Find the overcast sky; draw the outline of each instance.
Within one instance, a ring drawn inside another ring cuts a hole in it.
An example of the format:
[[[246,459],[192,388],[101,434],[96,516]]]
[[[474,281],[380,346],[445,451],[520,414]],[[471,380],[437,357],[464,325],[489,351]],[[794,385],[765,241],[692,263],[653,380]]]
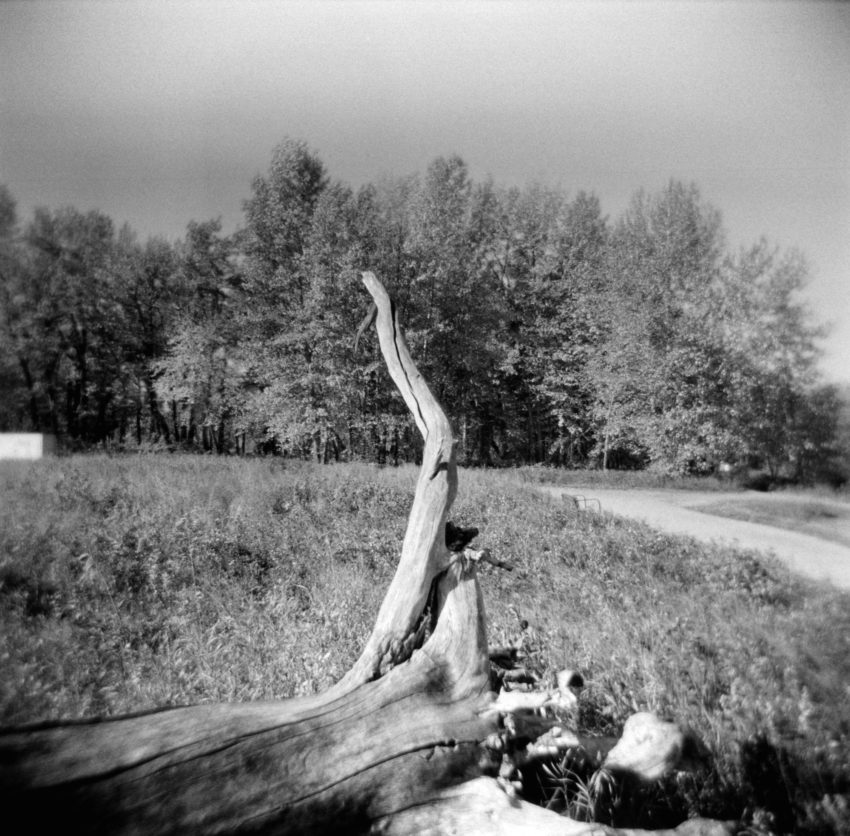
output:
[[[835,323],[823,368],[830,379],[850,381],[850,7],[848,3],[616,2],[274,2],[66,2],[0,2],[0,181],[9,185],[24,219],[36,205],[98,208],[146,236],[181,237],[188,221],[221,216],[228,232],[241,222],[241,206],[254,175],[267,169],[273,147],[285,136],[306,140],[319,154],[332,176],[356,186],[380,176],[422,172],[434,156],[459,153],[477,179],[490,175],[498,184],[521,185],[534,181],[596,192],[606,214],[615,219],[636,189],[660,190],[671,177],[698,183],[704,198],[721,210],[731,245],[749,244],[764,234],[772,243],[804,250],[813,266],[809,297],[819,319]]]

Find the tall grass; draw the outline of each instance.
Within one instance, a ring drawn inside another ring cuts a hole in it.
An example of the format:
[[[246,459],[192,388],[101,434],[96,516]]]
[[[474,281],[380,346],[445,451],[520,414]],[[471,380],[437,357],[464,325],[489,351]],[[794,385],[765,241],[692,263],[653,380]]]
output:
[[[413,468],[380,469],[364,465],[314,467],[276,461],[174,457],[92,457],[0,466],[0,711],[3,723],[120,712],[189,702],[278,698],[318,691],[338,679],[356,658],[396,565],[417,473]],[[652,826],[674,824],[692,814],[743,819],[752,832],[847,833],[850,792],[850,597],[791,577],[780,565],[753,554],[656,533],[641,524],[581,512],[491,472],[463,472],[453,519],[482,529],[477,542],[517,567],[511,573],[484,567],[481,576],[493,644],[522,638],[539,673],[545,677],[566,666],[580,670],[587,680],[577,724],[587,733],[617,734],[628,714],[648,709],[690,725],[708,748],[696,772],[593,802],[598,816],[613,823]],[[566,810],[592,802],[575,764],[564,764],[578,775],[572,797],[541,787],[541,797]]]
[[[743,499],[735,497],[731,500],[722,499],[698,506],[694,509],[708,514],[763,524],[809,534],[850,547],[850,504],[846,496],[822,497],[815,493],[795,491],[783,493],[780,497],[774,496],[769,500],[757,495]]]
[[[662,471],[649,469],[639,470],[621,470],[569,469],[551,467],[540,465],[529,465],[515,468],[510,472],[522,482],[567,485],[580,488],[620,488],[667,489],[722,492],[740,490],[741,486],[737,481],[714,476],[689,476],[672,474]]]

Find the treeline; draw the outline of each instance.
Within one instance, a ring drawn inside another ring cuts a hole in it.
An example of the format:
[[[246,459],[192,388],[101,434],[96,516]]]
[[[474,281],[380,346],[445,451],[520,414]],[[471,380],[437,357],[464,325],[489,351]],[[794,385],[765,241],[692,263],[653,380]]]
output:
[[[191,222],[182,241],[139,240],[100,212],[40,209],[21,227],[10,192],[0,187],[0,429],[53,431],[72,445],[168,445],[227,452],[259,450],[297,456],[393,461],[415,459],[421,447],[406,410],[386,378],[372,330],[354,339],[369,304],[358,271],[375,270],[395,298],[412,352],[456,426],[461,462],[480,465],[539,462],[568,466],[656,467],[673,472],[712,472],[722,462],[765,467],[772,473],[804,480],[836,462],[839,400],[834,389],[818,382],[818,330],[800,298],[808,270],[802,256],[759,242],[736,253],[728,250],[718,212],[702,200],[697,187],[672,181],[658,194],[637,193],[622,217],[609,222],[594,195],[538,186],[508,189],[471,179],[466,164],[457,157],[435,159],[423,176],[389,179],[354,190],[330,179],[321,159],[304,143],[287,140],[275,149],[269,171],[252,183],[243,228],[224,236],[218,221]]]

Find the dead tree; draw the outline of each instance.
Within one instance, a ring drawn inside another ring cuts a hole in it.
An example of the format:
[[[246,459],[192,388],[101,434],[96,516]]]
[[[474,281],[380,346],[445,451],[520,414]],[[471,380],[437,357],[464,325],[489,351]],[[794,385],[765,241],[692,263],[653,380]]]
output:
[[[493,693],[482,599],[475,564],[490,555],[467,548],[465,532],[450,528],[453,551],[446,545],[446,517],[457,491],[455,445],[449,421],[410,357],[387,292],[371,272],[362,278],[377,306],[377,332],[384,359],[425,441],[423,460],[399,564],[360,658],[338,684],[323,694],[277,702],[188,706],[111,719],[50,723],[0,731],[0,792],[6,832],[80,832],[109,834],[226,833],[536,834],[604,833],[609,829],[570,820],[521,800],[517,790],[518,769],[533,758],[552,757],[581,742],[545,711],[569,701],[567,680],[549,690]],[[606,759],[606,766],[654,779],[672,767],[682,747],[683,734],[674,725],[639,715]],[[705,822],[688,822],[676,832],[727,832]]]

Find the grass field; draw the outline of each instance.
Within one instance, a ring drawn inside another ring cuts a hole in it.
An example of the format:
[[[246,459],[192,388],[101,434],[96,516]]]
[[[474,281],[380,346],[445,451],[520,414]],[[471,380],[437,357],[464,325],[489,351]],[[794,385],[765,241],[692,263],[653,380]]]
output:
[[[727,500],[723,499],[694,507],[700,512],[735,519],[764,524],[809,534],[850,547],[850,503],[790,492],[784,492],[779,496],[773,495],[770,500],[756,496],[743,499]]]
[[[416,474],[414,468],[380,469],[365,465],[317,467],[276,460],[243,460],[184,456],[86,457],[0,465],[0,719],[5,724],[59,717],[104,715],[188,702],[279,698],[321,690],[341,676],[355,658],[369,630],[400,550]],[[580,513],[494,472],[463,472],[453,520],[482,529],[477,542],[518,567],[511,573],[484,567],[481,574],[492,644],[520,637],[520,618],[531,622],[523,635],[540,674],[571,666],[587,678],[578,724],[585,733],[616,734],[629,714],[648,709],[690,725],[708,748],[700,768],[645,789],[631,789],[596,815],[605,820],[647,827],[675,824],[691,814],[744,821],[749,833],[846,833],[850,812],[850,596],[807,585],[776,564],[751,554],[657,533],[636,523]]]
[[[651,470],[611,470],[558,468],[539,465],[517,467],[511,471],[522,482],[561,485],[586,489],[600,488],[623,489],[670,489],[705,492],[709,491],[721,493],[739,490],[739,485],[731,480],[713,476],[695,477],[677,475]]]

